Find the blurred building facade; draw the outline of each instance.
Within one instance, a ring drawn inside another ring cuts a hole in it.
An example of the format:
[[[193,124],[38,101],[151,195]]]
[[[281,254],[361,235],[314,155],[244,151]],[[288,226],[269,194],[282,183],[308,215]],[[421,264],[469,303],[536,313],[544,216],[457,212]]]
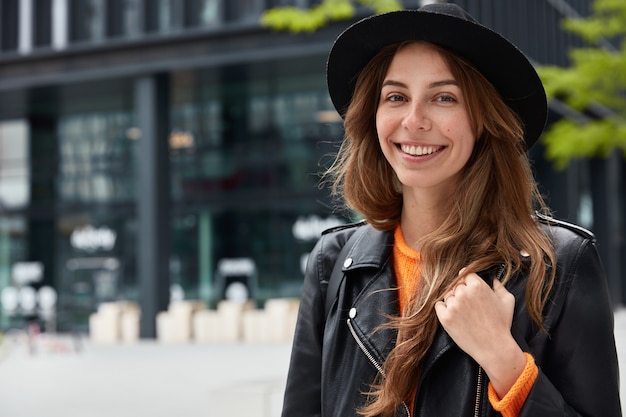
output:
[[[249,297],[260,303],[267,298],[299,296],[305,259],[323,228],[348,221],[319,186],[319,173],[329,162],[343,131],[325,90],[325,59],[334,39],[349,22],[333,23],[314,33],[295,35],[262,29],[258,21],[265,8],[282,5],[309,6],[313,0],[3,0],[0,4],[0,289],[2,293],[1,330],[39,314],[42,306],[55,305],[57,330],[80,330],[100,302],[115,300],[139,301],[142,308],[142,335],[154,337],[154,314],[167,308],[170,298],[200,299],[212,304],[223,297]],[[624,177],[622,158],[577,162],[557,173],[536,148],[533,152],[537,176],[557,216],[590,227],[599,235],[614,303],[626,300],[620,271],[624,270],[622,195]],[[466,0],[457,2],[481,21],[508,36],[536,63],[567,65],[567,48],[580,42],[560,29],[560,20],[566,15],[590,13],[589,0]],[[563,117],[569,110],[555,106],[552,117]],[[405,7],[418,7],[421,1],[405,1]]]

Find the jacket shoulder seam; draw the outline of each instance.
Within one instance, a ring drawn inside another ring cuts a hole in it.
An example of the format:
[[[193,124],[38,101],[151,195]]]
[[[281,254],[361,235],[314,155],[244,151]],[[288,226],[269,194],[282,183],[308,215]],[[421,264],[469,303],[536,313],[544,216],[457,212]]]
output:
[[[359,227],[366,224],[366,220],[362,220],[360,221],[341,225],[332,227],[324,230],[321,235],[325,235],[340,231],[341,231],[353,228]]]
[[[589,230],[581,226],[568,222],[538,213],[536,213],[536,217],[539,223],[543,224],[549,227],[554,226],[558,226],[566,229],[573,232],[582,237],[588,239],[596,241],[595,235]]]

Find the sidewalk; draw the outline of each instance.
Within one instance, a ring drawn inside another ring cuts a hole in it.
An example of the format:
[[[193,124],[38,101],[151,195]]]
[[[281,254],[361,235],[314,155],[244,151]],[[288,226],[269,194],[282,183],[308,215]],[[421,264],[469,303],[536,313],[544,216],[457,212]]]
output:
[[[244,344],[202,345],[193,344],[165,345],[150,340],[130,345],[93,345],[86,341],[80,353],[73,352],[70,339],[64,339],[61,344],[40,342],[38,352],[31,356],[25,342],[13,346],[0,360],[0,417],[203,417],[216,416],[279,417],[290,352],[289,345],[248,345]]]
[[[152,341],[144,341],[131,345],[94,345],[85,340],[79,353],[75,352],[73,342],[68,338],[54,340],[44,338],[37,343],[35,354],[30,354],[25,339],[13,344],[5,339],[5,348],[0,353],[0,416],[5,417],[220,417],[279,417],[290,352],[290,345],[262,345],[240,344],[202,345],[197,344],[165,345]],[[622,399],[626,403],[626,309],[621,309],[615,315],[615,333],[622,372]]]

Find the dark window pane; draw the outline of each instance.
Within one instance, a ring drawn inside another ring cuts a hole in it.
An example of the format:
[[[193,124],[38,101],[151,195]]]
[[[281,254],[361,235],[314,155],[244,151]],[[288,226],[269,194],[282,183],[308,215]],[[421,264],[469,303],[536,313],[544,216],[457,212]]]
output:
[[[107,30],[107,37],[133,37],[142,32],[143,23],[140,20],[141,12],[140,8],[141,6],[139,0],[109,0],[106,2]]]
[[[185,0],[185,11],[184,9],[185,19],[184,23],[186,27],[205,27],[216,26],[222,21],[223,3],[219,0]]]
[[[1,19],[0,26],[0,44],[2,51],[16,51],[18,46],[18,0],[3,0],[0,4],[1,9],[0,12]]]
[[[265,5],[263,0],[232,0],[226,3],[226,7],[227,19],[230,21],[257,21],[265,9]]]
[[[51,15],[52,11],[52,0],[34,0],[33,21],[34,43],[34,47],[43,47],[51,45],[52,25],[52,19]]]
[[[104,26],[105,22],[104,15],[104,2],[101,0],[70,0],[69,4],[70,42],[82,42],[89,41],[93,42],[102,40],[104,33]]]
[[[107,0],[107,37],[118,37],[124,35],[123,16],[123,3],[125,3],[125,0]]]

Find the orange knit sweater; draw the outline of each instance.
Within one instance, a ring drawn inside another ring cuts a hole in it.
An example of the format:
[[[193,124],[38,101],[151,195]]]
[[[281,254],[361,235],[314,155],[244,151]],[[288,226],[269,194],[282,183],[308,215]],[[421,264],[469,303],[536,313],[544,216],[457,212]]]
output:
[[[400,311],[403,311],[411,296],[417,289],[419,274],[419,270],[420,254],[407,245],[404,239],[400,226],[395,229],[394,236],[393,259],[394,270],[399,291],[398,292],[400,307]],[[501,400],[498,396],[495,390],[489,382],[488,394],[489,400],[493,408],[498,411],[505,417],[517,417],[538,375],[538,368],[535,363],[533,357],[529,353],[525,353],[526,359],[526,366],[509,392]]]

